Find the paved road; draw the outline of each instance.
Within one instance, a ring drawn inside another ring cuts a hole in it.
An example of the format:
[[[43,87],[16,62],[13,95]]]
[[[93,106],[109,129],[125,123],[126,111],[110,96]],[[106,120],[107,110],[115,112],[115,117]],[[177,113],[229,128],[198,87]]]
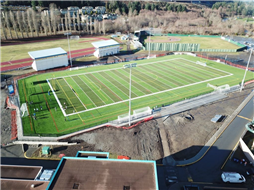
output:
[[[204,157],[199,161],[193,165],[187,166],[188,172],[194,182],[204,182],[221,183],[220,175],[221,173],[221,168],[224,162],[239,140],[245,129],[245,124],[249,122],[248,120],[238,117],[236,117],[214,144]],[[253,107],[254,98],[252,98],[242,110],[238,115],[253,119],[254,114]]]

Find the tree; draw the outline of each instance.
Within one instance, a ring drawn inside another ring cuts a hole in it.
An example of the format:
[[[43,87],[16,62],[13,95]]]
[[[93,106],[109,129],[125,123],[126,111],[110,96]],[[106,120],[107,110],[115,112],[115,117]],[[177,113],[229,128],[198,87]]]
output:
[[[7,36],[4,26],[3,21],[4,23],[3,17],[1,17],[1,30],[3,33],[4,39],[7,40]]]
[[[11,31],[9,18],[8,13],[9,12],[5,12],[5,21],[10,34],[11,39],[13,39],[12,32]]]
[[[46,15],[47,21],[48,25],[47,23],[48,27],[48,30],[51,36],[52,32],[51,25],[50,21],[49,14]]]
[[[148,3],[145,4],[145,9],[147,10],[151,10],[151,5]]]
[[[69,28],[71,32],[72,30],[71,23],[71,19],[70,12],[68,10],[67,15],[69,24]]]
[[[32,15],[33,25],[37,36],[39,36],[38,29],[38,23],[37,25],[38,22],[36,13],[33,9],[32,11]]]
[[[28,29],[25,15],[25,14],[24,10],[22,13],[22,17],[23,25],[25,29],[27,37],[29,37],[28,33]]]
[[[38,1],[38,5],[41,7],[43,7],[44,6],[43,1]]]
[[[68,31],[68,21],[67,14],[65,14],[65,30]]]
[[[56,34],[57,26],[56,17],[57,17],[56,13],[57,7],[56,9],[56,4],[52,3],[49,5],[50,15],[51,24],[54,32],[54,34]]]
[[[93,27],[92,21],[92,17],[90,17],[90,32],[92,36],[93,32],[92,26]]]
[[[41,13],[41,17],[42,25],[44,29],[45,34],[47,37],[48,33],[48,28],[47,23],[47,19],[46,15],[42,12]]]
[[[77,10],[77,21],[79,33],[80,33],[81,29],[80,27],[81,23],[80,20],[80,16]]]
[[[36,2],[33,0],[31,2],[32,9],[35,11],[37,11],[36,6]]]
[[[152,2],[151,9],[153,12],[155,8],[155,6]]]
[[[31,11],[32,13],[32,9],[29,8],[27,11],[27,15],[28,25],[30,29],[31,34],[32,32],[32,37],[34,37],[33,28],[32,14]]]
[[[24,38],[23,31],[23,27],[21,17],[21,12],[19,11],[17,11],[17,20],[21,34],[22,38]]]
[[[16,36],[17,40],[19,37],[17,31],[17,25],[15,17],[12,11],[8,12],[10,13],[10,17],[14,31],[15,31]]]

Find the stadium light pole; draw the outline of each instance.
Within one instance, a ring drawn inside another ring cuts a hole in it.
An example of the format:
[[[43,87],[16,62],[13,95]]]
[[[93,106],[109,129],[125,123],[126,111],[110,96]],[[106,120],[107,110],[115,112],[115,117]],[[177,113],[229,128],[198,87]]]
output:
[[[150,58],[150,54],[151,44],[151,32],[153,29],[154,28],[150,28],[150,32],[149,43],[149,54],[148,58]]]
[[[241,92],[243,88],[244,82],[246,75],[246,74],[248,70],[248,68],[250,61],[253,50],[253,48],[251,48],[249,59],[247,64],[246,68],[243,79],[241,84],[240,91]]]
[[[67,35],[68,44],[69,52],[70,58],[71,68],[72,66],[72,61],[70,49],[69,41],[69,37],[68,36],[72,34],[73,33],[67,33],[69,32],[63,34],[66,35]]]
[[[126,64],[125,63],[124,68],[130,68],[130,76],[129,91],[129,127],[131,124],[131,68],[133,67],[137,67],[137,63],[133,63],[131,64]]]

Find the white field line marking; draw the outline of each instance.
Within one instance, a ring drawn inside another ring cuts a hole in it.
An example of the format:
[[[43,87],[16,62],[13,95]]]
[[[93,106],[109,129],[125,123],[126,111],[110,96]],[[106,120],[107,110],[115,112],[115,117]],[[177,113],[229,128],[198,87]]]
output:
[[[71,77],[70,77],[79,87],[83,92],[90,100],[94,105],[96,108],[97,106],[95,104],[86,93],[75,80]]]
[[[186,74],[184,74],[179,71],[178,71],[174,73],[172,70],[174,70],[174,67],[173,69],[169,71],[170,70],[165,70],[165,68],[161,68],[163,65],[157,64],[159,65],[155,65],[157,66],[155,67],[152,69],[156,70],[155,69],[158,71],[156,72],[166,73],[162,75],[165,75],[163,76],[171,74],[173,76],[177,78],[176,81],[177,79],[185,82],[186,82],[183,78],[185,78],[189,84],[188,80],[189,81],[196,82],[196,81],[190,78],[188,78],[184,75]],[[159,67],[161,67],[159,68],[161,69],[157,68],[156,67]],[[149,66],[152,67],[154,66]],[[182,78],[180,78],[181,76]],[[179,80],[178,82],[180,82]]]
[[[122,86],[129,92],[129,88],[128,88],[122,84],[120,83],[116,80],[106,73],[105,73],[107,76],[114,80],[119,84]],[[138,95],[134,92],[132,90],[133,95],[134,93],[138,98]]]
[[[112,93],[117,96],[121,101],[122,99],[122,98],[110,88],[98,78],[92,74],[96,79],[106,86],[109,90],[110,91],[112,91],[109,93]],[[98,72],[98,74],[99,74],[99,73]],[[115,101],[114,100],[114,102],[115,102]]]
[[[201,77],[201,80],[205,80],[207,79],[200,76],[196,77],[198,76],[195,76],[195,74],[189,72],[189,70],[181,66],[172,64],[173,63],[160,63],[162,64],[157,64],[160,65],[164,66],[166,67],[177,72],[182,74],[185,78],[188,77],[190,78],[187,78],[195,82],[201,81],[200,80]],[[177,71],[177,70],[181,70],[182,71]],[[210,77],[208,78],[212,78],[214,77]]]
[[[46,79],[51,90],[52,91],[55,98],[56,99],[59,106],[64,116],[66,117],[66,114],[62,107],[60,102],[58,98],[51,85],[48,79]]]
[[[208,67],[212,69],[217,70],[221,72],[225,72],[224,73],[233,75],[233,74],[226,71],[221,70],[210,66],[205,66]],[[180,58],[187,61],[192,62],[196,64],[194,61],[188,60],[184,58]],[[209,59],[209,61],[210,61],[210,60]],[[214,62],[215,62],[215,61],[214,60]]]
[[[98,73],[99,75],[107,81],[108,81],[108,83],[110,83],[116,88],[129,98],[129,95],[125,93],[120,89],[109,81],[107,80],[109,79],[106,79],[103,75],[102,77],[101,73]],[[108,86],[107,87],[110,89]],[[112,88],[111,90],[113,91]],[[121,97],[121,99],[122,99],[122,98]]]
[[[56,79],[66,77],[75,76],[87,74],[97,73],[102,72],[114,70],[123,69],[122,65],[120,68],[109,69],[97,71],[93,71],[88,73],[84,73],[71,75],[57,77],[53,78]],[[161,60],[163,61],[158,61],[147,63],[142,63],[137,66],[140,66],[150,64],[162,62],[168,61],[166,60]],[[182,59],[180,58],[175,58],[174,59],[170,59],[168,60]]]
[[[75,94],[75,95],[79,100],[85,109],[86,109],[86,107],[77,95],[76,93],[74,93],[71,87],[68,83],[65,78],[63,78],[65,82],[66,82],[73,93],[74,94]]]
[[[135,83],[140,86],[152,93],[151,89],[150,91],[147,87],[145,87],[139,83],[134,80],[132,76],[132,83]],[[122,74],[127,78],[129,78],[129,75],[127,76],[124,74],[118,71],[118,72]],[[123,71],[127,73],[127,71],[123,69],[122,71]],[[145,92],[144,95],[146,95]],[[135,77],[135,76],[134,75],[134,77]]]
[[[167,86],[167,88],[173,88],[173,87],[169,85],[162,81],[166,80],[162,78],[156,74],[150,71],[146,70],[145,71],[143,67],[142,69],[139,69],[140,72],[145,75],[149,77],[149,75],[145,74],[148,72],[152,74],[152,75],[156,75],[157,77],[157,81]],[[164,87],[158,84],[157,85],[162,87],[163,89]],[[154,81],[155,83],[157,82],[155,81]],[[144,70],[143,72],[141,71]]]
[[[195,66],[193,65],[192,67],[191,63],[188,63],[184,62],[186,63],[179,61],[178,63],[184,64],[182,66],[182,67],[187,69],[191,67],[195,68],[195,70],[202,72],[202,76],[203,75],[205,75],[205,73],[203,74],[203,72],[209,73],[210,73],[211,76],[221,76],[221,74],[218,74],[218,73],[214,71],[214,72],[206,70],[204,66],[203,68],[201,67],[197,67],[200,66],[196,64]],[[183,66],[184,65],[186,66]]]
[[[91,86],[87,85],[89,88],[89,90],[90,88],[92,92],[93,91],[94,94],[106,105],[106,104],[93,90],[89,87]],[[79,77],[81,76],[77,76],[80,78],[80,81],[81,79],[84,84],[85,82]]]
[[[208,82],[210,81],[219,79],[227,77],[233,75],[231,74],[232,75],[227,75],[223,76],[210,79],[202,81],[201,81],[194,83],[182,86],[177,87],[172,89],[169,89],[162,91],[150,94],[138,97],[132,98],[131,100],[134,100],[150,96],[163,93],[166,92],[179,89],[186,87],[192,86],[194,85],[203,83]],[[101,108],[111,106],[116,104],[126,102],[130,100],[128,98],[127,100],[125,100],[111,104],[106,105],[94,108],[89,109],[84,111],[81,111],[77,113],[70,114],[67,116],[72,115],[85,112],[88,111],[89,111]]]
[[[93,81],[85,75],[81,75],[87,78],[88,81],[88,79],[90,84],[92,83],[99,89],[98,91],[102,91],[105,95],[102,94],[107,99],[107,97],[112,100],[113,102],[116,102],[110,98],[112,98],[107,95],[107,93]],[[94,77],[97,78],[93,75]],[[106,96],[105,95],[106,95]],[[107,97],[106,96],[107,96]]]
[[[129,85],[130,84],[121,77],[117,75],[111,71],[109,71],[110,73],[116,77],[120,78],[120,80],[122,80],[125,84],[126,82],[129,87]],[[132,89],[134,89],[140,92],[145,95],[145,93],[139,90],[139,89],[132,85]],[[126,86],[127,85],[123,85],[124,84],[120,83],[124,86],[129,90]],[[136,83],[135,80],[134,82]],[[135,94],[138,96],[136,93]],[[133,83],[133,80],[132,81]]]
[[[155,81],[153,80],[149,80],[146,82],[147,81],[143,81],[145,80],[138,78],[140,77],[134,76],[131,77],[133,78],[134,77],[138,79],[141,83],[145,83],[144,84],[149,86],[153,88],[151,89],[155,89],[156,90],[157,89],[157,91],[161,91],[159,89],[151,85],[148,83],[147,82],[152,81]],[[127,71],[123,69],[123,72],[124,70],[127,74]],[[148,90],[152,92],[152,91],[148,89]],[[135,82],[138,83],[139,85],[139,82]],[[128,74],[129,74],[129,73],[128,72]],[[143,86],[143,85],[142,84],[142,86]],[[146,89],[147,89],[147,88],[146,87]]]

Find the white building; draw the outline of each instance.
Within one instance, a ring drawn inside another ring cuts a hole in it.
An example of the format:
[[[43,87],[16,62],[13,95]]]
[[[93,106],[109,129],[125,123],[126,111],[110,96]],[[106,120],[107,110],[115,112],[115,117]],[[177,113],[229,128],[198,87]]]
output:
[[[63,48],[58,47],[58,48],[47,49],[43,50],[28,52],[28,53],[33,60],[34,58],[34,62],[32,64],[33,69],[37,71],[42,70],[44,70],[52,68],[64,66],[68,66],[68,59],[67,52],[62,49]]]
[[[106,40],[102,41],[94,42],[92,44],[95,48],[94,56],[99,58],[100,57],[111,55],[119,53],[120,49],[120,47],[119,43],[114,40],[110,39],[112,40]]]
[[[96,7],[95,7],[94,11],[98,13],[99,14],[105,14],[106,10],[106,7],[102,6],[98,6]]]

